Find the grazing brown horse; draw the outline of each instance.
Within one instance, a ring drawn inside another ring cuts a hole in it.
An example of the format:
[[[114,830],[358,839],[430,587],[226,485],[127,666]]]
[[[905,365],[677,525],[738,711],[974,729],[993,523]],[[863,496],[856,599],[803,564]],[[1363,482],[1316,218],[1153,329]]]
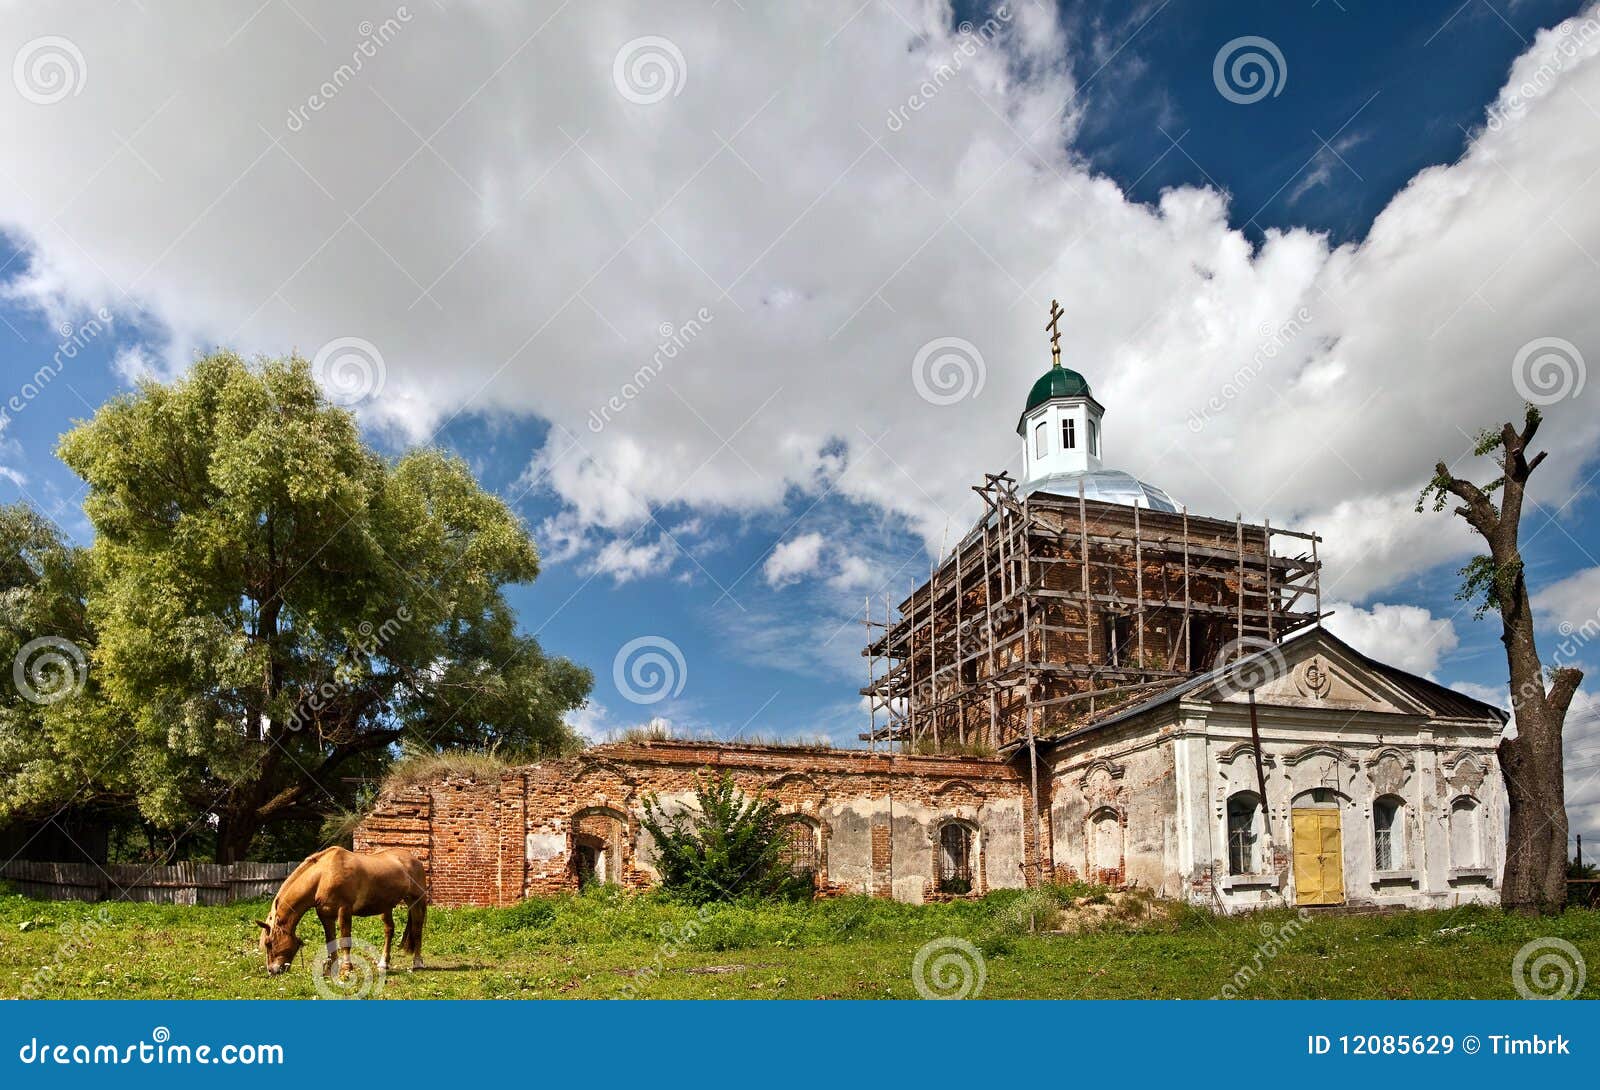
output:
[[[260,945],[266,955],[269,974],[286,973],[303,942],[294,933],[304,913],[314,910],[324,928],[329,959],[324,971],[331,969],[335,946],[336,924],[343,971],[351,969],[350,952],[353,916],[382,915],[386,937],[379,971],[388,967],[394,930],[393,908],[403,905],[408,911],[401,943],[402,952],[413,954],[413,968],[422,969],[421,943],[427,905],[427,873],[421,860],[410,852],[399,848],[361,855],[336,846],[311,855],[291,873],[275,896],[267,921],[255,921],[262,930]]]

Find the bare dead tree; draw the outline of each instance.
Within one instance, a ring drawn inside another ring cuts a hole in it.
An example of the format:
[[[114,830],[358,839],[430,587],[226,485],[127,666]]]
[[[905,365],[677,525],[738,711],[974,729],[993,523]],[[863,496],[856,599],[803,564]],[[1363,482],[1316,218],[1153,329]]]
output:
[[[1476,557],[1462,569],[1463,583],[1457,598],[1478,603],[1477,617],[1492,609],[1500,613],[1517,735],[1500,740],[1498,755],[1509,803],[1509,823],[1501,897],[1504,907],[1526,913],[1555,913],[1564,908],[1568,823],[1564,802],[1563,727],[1569,706],[1584,674],[1571,666],[1545,667],[1539,658],[1519,536],[1527,480],[1547,455],[1527,453],[1542,419],[1530,404],[1520,433],[1510,422],[1481,434],[1474,454],[1494,456],[1502,471],[1498,478],[1481,486],[1452,475],[1444,462],[1436,464],[1435,475],[1419,496],[1417,510],[1431,497],[1438,512],[1453,498],[1461,502],[1454,510],[1488,543],[1489,555]]]

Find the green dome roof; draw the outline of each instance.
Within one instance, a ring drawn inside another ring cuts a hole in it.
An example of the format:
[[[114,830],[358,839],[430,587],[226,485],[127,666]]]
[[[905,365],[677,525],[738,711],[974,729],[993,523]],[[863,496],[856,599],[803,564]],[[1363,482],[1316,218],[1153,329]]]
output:
[[[1075,397],[1092,397],[1087,380],[1077,372],[1057,365],[1052,367],[1033,384],[1022,414],[1023,418],[1036,407],[1052,399]],[[1022,420],[1019,416],[1018,433],[1022,433]]]

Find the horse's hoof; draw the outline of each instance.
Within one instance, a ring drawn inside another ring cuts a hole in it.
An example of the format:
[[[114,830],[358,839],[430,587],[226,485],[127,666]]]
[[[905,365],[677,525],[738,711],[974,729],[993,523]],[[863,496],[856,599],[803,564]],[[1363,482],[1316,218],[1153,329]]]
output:
[[[377,963],[377,971],[381,973],[387,972],[389,967],[387,961],[381,960]]]
[[[424,964],[423,960],[420,956],[414,957],[413,970],[420,970],[424,968]]]

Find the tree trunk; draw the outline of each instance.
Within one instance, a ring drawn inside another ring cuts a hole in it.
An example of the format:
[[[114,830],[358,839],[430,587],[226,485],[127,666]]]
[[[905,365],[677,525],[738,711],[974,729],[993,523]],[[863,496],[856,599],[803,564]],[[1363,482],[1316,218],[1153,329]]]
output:
[[[253,809],[241,808],[237,810],[225,810],[219,817],[215,855],[216,863],[229,864],[244,860],[256,833],[260,827],[260,821]]]
[[[1479,455],[1499,448],[1502,478],[1483,488],[1453,476],[1442,462],[1422,498],[1432,493],[1441,509],[1448,494],[1464,502],[1455,511],[1485,539],[1490,551],[1487,569],[1478,560],[1462,572],[1472,572],[1462,596],[1482,594],[1486,605],[1500,612],[1517,737],[1502,739],[1497,751],[1509,808],[1505,863],[1500,886],[1501,904],[1508,910],[1528,914],[1557,913],[1565,908],[1568,823],[1564,800],[1563,726],[1568,709],[1583,672],[1564,665],[1546,672],[1537,652],[1533,616],[1519,544],[1519,530],[1527,480],[1546,455],[1528,456],[1528,448],[1541,423],[1537,410],[1530,406],[1520,434],[1510,422],[1480,443]],[[1500,491],[1500,506],[1496,508],[1490,497]]]
[[[1536,744],[1534,738],[1549,738],[1549,724],[1535,723],[1535,717],[1518,712],[1518,738],[1503,740],[1499,748],[1501,767],[1509,804],[1505,865],[1501,883],[1501,903],[1507,910],[1531,915],[1559,912],[1565,905],[1568,823],[1564,805],[1564,786],[1559,757],[1553,763],[1554,777],[1543,771],[1552,763],[1530,754],[1545,749],[1548,743]],[[1555,737],[1559,746],[1559,725]]]

